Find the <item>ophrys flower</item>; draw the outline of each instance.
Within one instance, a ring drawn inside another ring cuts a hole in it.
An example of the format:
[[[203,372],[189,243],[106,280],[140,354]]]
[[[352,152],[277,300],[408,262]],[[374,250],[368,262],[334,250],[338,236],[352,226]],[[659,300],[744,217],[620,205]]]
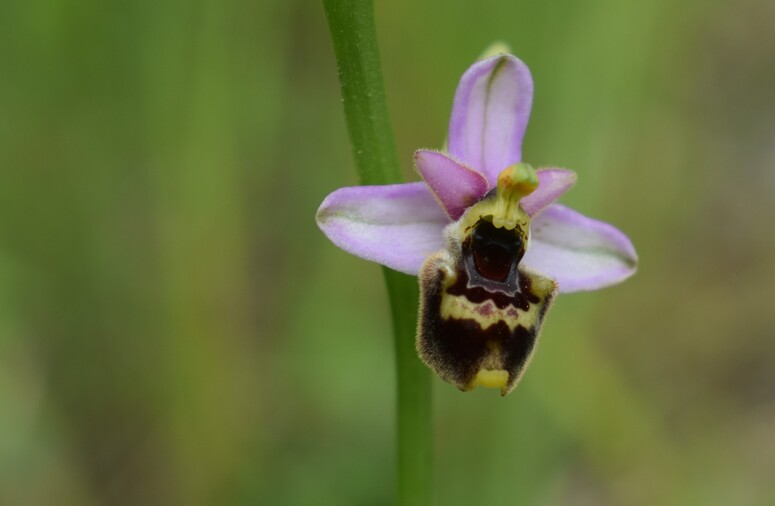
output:
[[[392,185],[340,188],[329,195],[318,209],[317,222],[329,239],[345,251],[405,273],[419,275],[421,299],[417,338],[418,354],[440,377],[466,391],[478,385],[501,388],[503,395],[513,389],[530,359],[545,315],[557,293],[596,289],[620,282],[635,272],[637,257],[630,240],[613,226],[584,216],[554,202],[577,181],[575,173],[561,168],[534,169],[521,161],[521,147],[532,103],[533,83],[528,67],[514,56],[502,54],[476,62],[462,77],[456,92],[449,127],[447,152],[420,150],[415,153],[415,166],[425,182]]]

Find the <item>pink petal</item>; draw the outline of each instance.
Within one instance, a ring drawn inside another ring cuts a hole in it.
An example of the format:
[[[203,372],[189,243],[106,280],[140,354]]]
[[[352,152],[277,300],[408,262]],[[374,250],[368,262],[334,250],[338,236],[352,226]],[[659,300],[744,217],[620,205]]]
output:
[[[319,208],[316,216],[318,225],[326,236],[336,245],[349,253],[411,275],[417,275],[424,259],[444,246],[443,229],[451,220],[438,204],[424,182],[379,186],[348,187],[339,189],[328,195]]]
[[[555,168],[537,169],[537,173],[539,180],[539,187],[532,193],[521,199],[520,203],[524,210],[531,216],[535,215],[558,199],[569,189],[576,183],[577,177],[575,172],[565,169]]]
[[[527,66],[520,60],[511,55],[503,54],[479,61],[470,67],[462,77],[456,91],[449,127],[448,152],[459,160],[483,173],[489,181],[491,187],[495,186],[498,174],[508,166],[521,161],[521,147],[530,112],[533,95],[533,81]]]
[[[415,162],[417,169],[432,191],[452,219],[456,220],[462,215],[466,208],[480,200],[488,191],[487,181],[482,174],[460,163],[441,152],[426,150],[418,150],[415,154]]]
[[[623,233],[611,225],[584,216],[569,208],[554,203],[531,221],[531,241],[523,261],[525,265],[533,268],[558,281],[560,293],[597,289],[621,282],[635,272],[637,263],[637,255],[631,242]]]

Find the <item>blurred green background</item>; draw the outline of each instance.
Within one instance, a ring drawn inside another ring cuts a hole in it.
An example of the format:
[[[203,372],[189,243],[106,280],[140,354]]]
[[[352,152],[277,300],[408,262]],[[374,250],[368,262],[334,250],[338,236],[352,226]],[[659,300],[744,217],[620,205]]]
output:
[[[35,0],[0,4],[0,505],[387,505],[394,498],[394,381],[390,327],[380,268],[335,249],[318,231],[313,214],[326,193],[356,181],[340,100],[334,58],[321,5],[315,1],[161,1]],[[575,169],[580,183],[563,201],[587,214],[613,223],[631,235],[641,257],[640,272],[623,286],[561,297],[547,320],[538,352],[520,387],[506,399],[488,389],[465,394],[435,379],[436,504],[703,505],[775,505],[775,237],[775,3],[767,0],[475,2],[397,0],[377,2],[377,22],[391,115],[406,176],[415,179],[410,160],[414,149],[442,144],[454,89],[462,72],[493,40],[504,40],[532,69],[537,94],[523,152],[527,162]]]

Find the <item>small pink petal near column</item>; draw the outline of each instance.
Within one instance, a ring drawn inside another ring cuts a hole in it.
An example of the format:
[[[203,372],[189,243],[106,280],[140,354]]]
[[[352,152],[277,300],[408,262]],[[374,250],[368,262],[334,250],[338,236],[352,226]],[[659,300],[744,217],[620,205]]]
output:
[[[471,168],[466,166],[441,152],[428,150],[418,150],[415,154],[415,164],[418,171],[452,219],[457,220],[467,208],[481,199],[488,192],[488,184],[486,179],[482,174]]]
[[[520,200],[520,205],[530,216],[534,216],[558,199],[577,182],[577,178],[576,173],[570,170],[558,168],[545,168],[536,170],[539,181],[539,186],[535,191]]]

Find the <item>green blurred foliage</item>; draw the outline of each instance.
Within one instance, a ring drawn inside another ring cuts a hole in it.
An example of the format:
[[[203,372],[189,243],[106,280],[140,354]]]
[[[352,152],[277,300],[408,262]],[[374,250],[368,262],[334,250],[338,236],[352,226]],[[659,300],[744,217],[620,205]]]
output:
[[[34,0],[0,5],[0,505],[391,504],[393,496],[394,379],[388,315],[380,270],[333,248],[318,231],[312,216],[326,193],[355,182],[330,41],[320,4],[307,1],[99,1]],[[503,400],[493,390],[463,394],[437,380],[434,389],[437,504],[713,505],[774,503],[775,327],[772,293],[775,286],[775,31],[775,4],[767,0],[467,2],[393,0],[376,5],[386,82],[399,151],[410,179],[412,151],[441,144],[457,79],[493,40],[504,40],[533,70],[537,94],[523,153],[529,163],[574,168],[580,184],[563,200],[585,213],[612,222],[630,234],[641,256],[640,272],[631,281],[605,291],[561,297],[547,320],[539,352],[518,390]]]

